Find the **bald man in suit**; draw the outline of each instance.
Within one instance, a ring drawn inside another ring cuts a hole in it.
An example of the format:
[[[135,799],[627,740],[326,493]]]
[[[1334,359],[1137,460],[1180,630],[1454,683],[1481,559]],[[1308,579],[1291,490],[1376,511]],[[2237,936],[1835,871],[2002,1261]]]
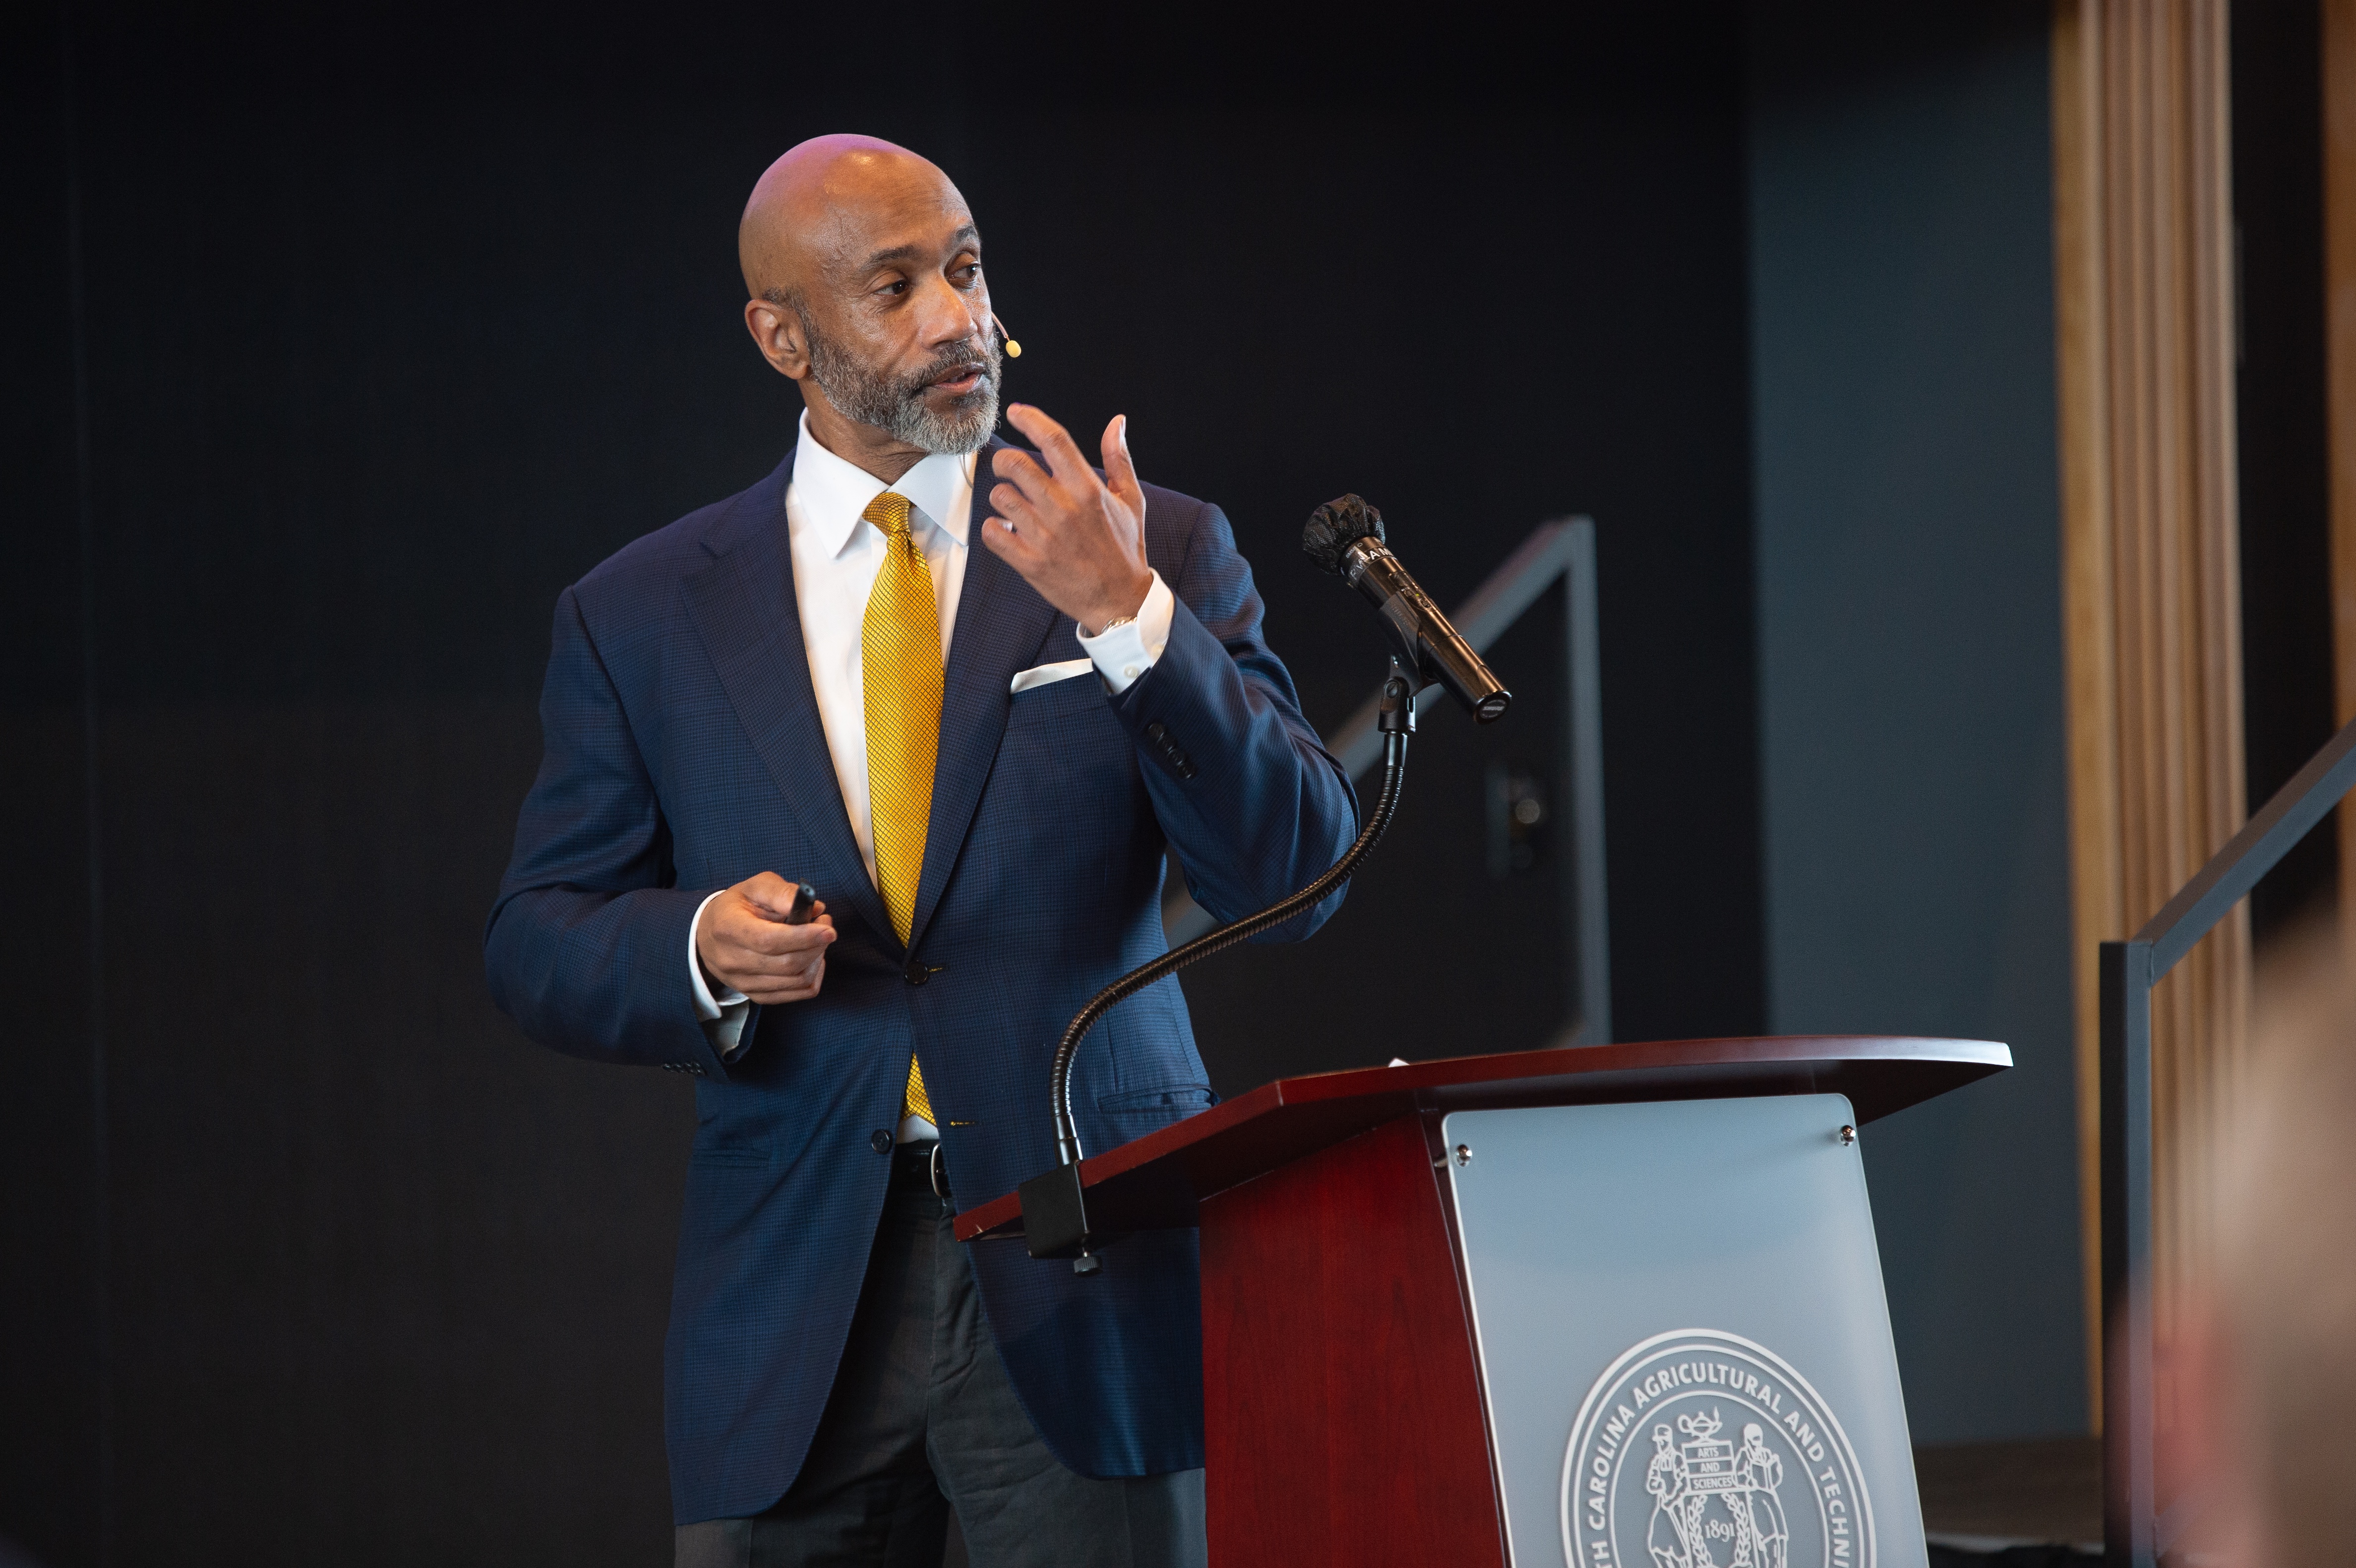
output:
[[[756,185],[739,234],[752,338],[805,403],[793,450],[766,480],[632,543],[562,596],[541,709],[546,750],[486,939],[493,993],[532,1037],[560,1051],[690,1075],[699,1103],[667,1350],[666,1423],[680,1563],[937,1563],[952,1508],[977,1563],[1198,1564],[1204,1558],[1200,1320],[1194,1234],[1134,1236],[1092,1277],[1005,1244],[957,1244],[952,1217],[1055,1163],[1046,1069],[1065,1021],[1112,978],[1165,950],[1158,909],[1167,851],[1206,910],[1232,918],[1275,901],[1325,870],[1355,835],[1356,800],[1261,636],[1261,604],[1219,509],[1139,481],[1121,417],[1103,432],[1099,473],[1061,425],[1032,407],[1005,411],[1033,451],[994,439],[1002,365],[977,225],[953,184],[926,159],[873,138],[830,135],[787,152]],[[1112,1147],[1214,1102],[1174,979],[1119,1007],[1086,1040],[1072,1099],[1088,1147]],[[1329,917],[1340,894],[1269,936],[1298,940]],[[795,888],[807,882],[819,901],[797,920]]]

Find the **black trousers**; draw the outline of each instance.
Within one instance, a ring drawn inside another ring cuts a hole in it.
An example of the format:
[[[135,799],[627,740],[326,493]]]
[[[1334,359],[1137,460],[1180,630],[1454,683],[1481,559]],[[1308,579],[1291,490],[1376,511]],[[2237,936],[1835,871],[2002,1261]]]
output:
[[[757,1518],[702,1521],[676,1530],[676,1568],[816,1568],[819,1565],[940,1568],[951,1508],[975,1568],[1201,1568],[1206,1560],[1203,1473],[1199,1470],[1133,1479],[1090,1479],[1066,1468],[1049,1454],[1022,1411],[984,1320],[970,1267],[952,1230],[953,1207],[933,1192],[924,1156],[929,1146],[895,1155],[893,1184],[835,1384],[801,1474],[776,1505]]]

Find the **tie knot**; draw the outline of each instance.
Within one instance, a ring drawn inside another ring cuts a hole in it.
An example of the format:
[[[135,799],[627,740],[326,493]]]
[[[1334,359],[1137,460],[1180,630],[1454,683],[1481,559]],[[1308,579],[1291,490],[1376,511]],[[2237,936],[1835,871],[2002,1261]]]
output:
[[[876,496],[862,511],[862,519],[874,525],[890,539],[895,540],[909,537],[911,503],[907,497],[888,490]]]

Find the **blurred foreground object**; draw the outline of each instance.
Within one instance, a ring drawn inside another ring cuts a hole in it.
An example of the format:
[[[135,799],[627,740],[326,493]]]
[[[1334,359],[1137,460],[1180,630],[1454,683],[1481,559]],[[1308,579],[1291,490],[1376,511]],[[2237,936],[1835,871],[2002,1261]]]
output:
[[[2182,1546],[2199,1557],[2242,1568],[2356,1562],[2346,1518],[2345,1462],[2334,1439],[2356,1404],[2356,1170],[2347,1150],[2356,1128],[2356,972],[2328,929],[2312,931],[2263,987],[2250,1073],[2216,1131],[2212,1262],[2175,1305],[2157,1455],[2162,1506],[2183,1519]]]

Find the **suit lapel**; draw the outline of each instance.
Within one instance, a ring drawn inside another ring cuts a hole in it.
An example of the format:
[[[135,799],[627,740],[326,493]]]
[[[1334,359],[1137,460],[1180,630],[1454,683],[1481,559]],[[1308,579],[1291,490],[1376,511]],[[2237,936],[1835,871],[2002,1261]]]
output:
[[[983,542],[983,522],[994,515],[987,498],[993,486],[991,460],[1006,445],[994,439],[978,456],[964,577],[946,671],[941,729],[924,859],[913,919],[912,947],[920,939],[953,871],[992,765],[1009,713],[1011,680],[1032,662],[1058,619],[1058,613]]]
[[[849,905],[886,946],[894,941],[892,928],[851,832],[818,709],[800,625],[783,502],[793,463],[790,454],[771,482],[757,488],[705,542],[717,559],[684,583],[685,596],[721,682],[759,757],[819,855],[818,866],[773,868],[817,885],[830,903]]]

